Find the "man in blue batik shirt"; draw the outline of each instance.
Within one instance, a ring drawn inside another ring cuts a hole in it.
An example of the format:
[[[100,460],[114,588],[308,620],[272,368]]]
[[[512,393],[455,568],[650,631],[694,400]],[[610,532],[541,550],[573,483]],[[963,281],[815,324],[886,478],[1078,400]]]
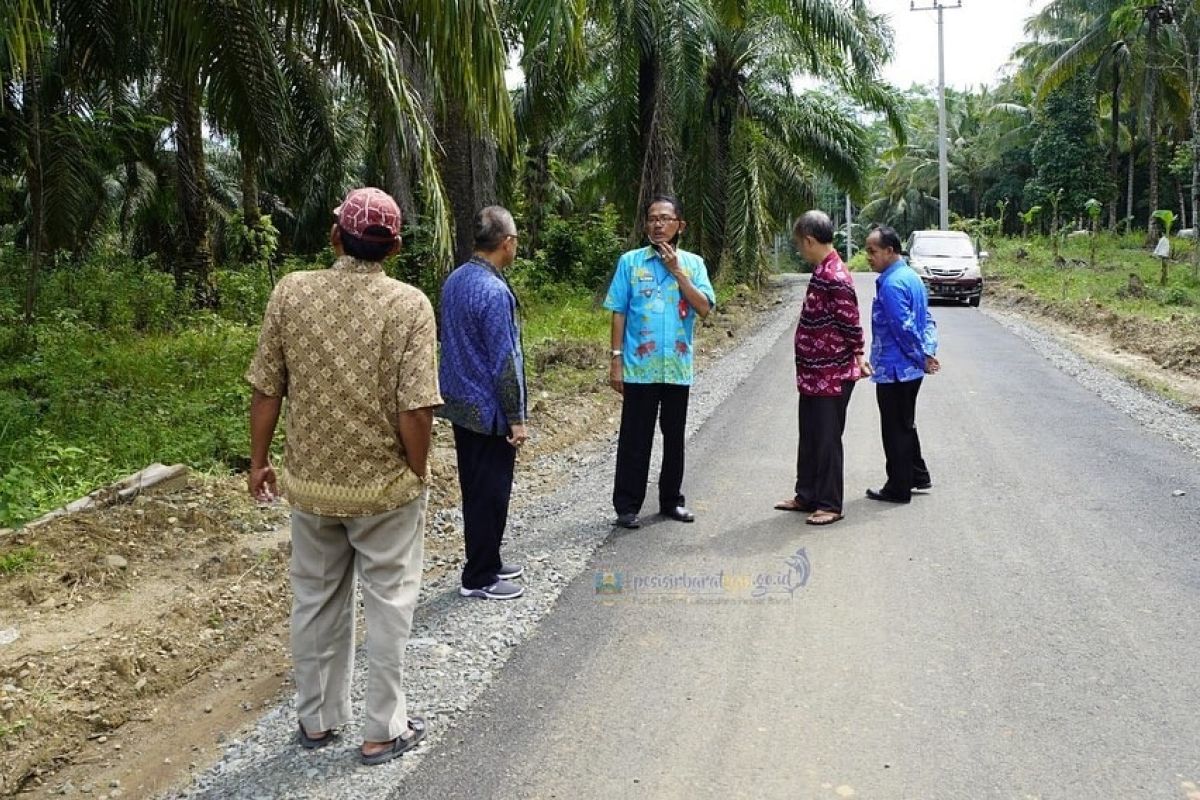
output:
[[[522,565],[503,563],[501,555],[514,474],[517,449],[527,441],[527,397],[517,298],[502,273],[515,262],[518,235],[511,212],[499,206],[489,206],[477,213],[474,224],[474,254],[448,277],[441,292],[441,358],[439,375],[445,394],[438,415],[452,422],[461,492],[466,556],[460,590],[461,596],[486,599],[513,599],[522,595],[524,588],[512,581],[524,574]]]
[[[880,490],[867,489],[867,497],[884,502],[909,503],[913,490],[928,490],[932,488],[930,473],[923,459],[915,421],[916,399],[925,375],[935,373],[941,368],[936,356],[938,342],[936,324],[929,313],[927,293],[923,283],[900,255],[901,241],[893,228],[882,226],[873,230],[866,239],[865,250],[872,270],[879,273],[872,309],[870,370],[875,383],[886,462],[887,481]]]
[[[640,528],[639,513],[645,498],[656,418],[663,432],[663,456],[659,482],[659,505],[662,515],[681,522],[695,521],[681,491],[684,468],[684,443],[689,392],[693,376],[693,330],[696,316],[705,317],[715,305],[715,296],[703,259],[676,246],[686,226],[679,203],[672,197],[658,196],[651,199],[645,214],[648,246],[625,253],[619,261],[603,307],[612,311],[610,384],[623,398],[613,498],[618,524],[627,528]]]

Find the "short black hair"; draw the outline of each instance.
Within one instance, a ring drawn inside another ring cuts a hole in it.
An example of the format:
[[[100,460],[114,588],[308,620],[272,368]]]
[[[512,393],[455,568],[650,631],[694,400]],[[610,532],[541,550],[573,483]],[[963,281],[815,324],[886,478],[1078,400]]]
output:
[[[348,232],[339,225],[338,227],[343,251],[348,255],[357,259],[370,262],[381,262],[388,256],[395,244],[395,239],[388,241],[367,241]],[[373,236],[387,237],[391,235],[390,231],[382,226],[369,226],[363,233]]]
[[[508,236],[515,234],[516,228],[511,212],[499,205],[492,205],[482,209],[475,215],[473,236],[475,250],[486,253],[498,250]]]
[[[794,226],[794,234],[799,237],[812,236],[819,244],[832,244],[834,236],[834,229],[832,221],[828,215],[819,210],[810,210],[799,217]]]
[[[878,225],[873,228],[871,232],[877,234],[879,238],[880,244],[884,247],[892,249],[895,253],[899,254],[902,249],[901,241],[895,229],[890,226],[884,225]]]
[[[681,203],[675,196],[667,194],[658,194],[651,197],[645,206],[644,211],[647,216],[650,209],[654,204],[661,203],[668,203],[672,206],[675,216],[681,220],[683,219],[683,209]]]

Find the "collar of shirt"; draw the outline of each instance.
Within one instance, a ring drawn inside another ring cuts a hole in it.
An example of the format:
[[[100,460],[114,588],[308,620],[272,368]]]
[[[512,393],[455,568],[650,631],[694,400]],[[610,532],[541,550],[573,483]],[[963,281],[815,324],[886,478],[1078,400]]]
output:
[[[502,282],[511,296],[516,307],[520,308],[521,304],[516,292],[500,268],[481,255],[474,253],[466,263],[478,266],[486,270]]]
[[[467,263],[472,263],[487,269],[499,277],[503,278],[501,271],[498,267],[483,256],[478,254],[473,254]]]
[[[884,280],[893,274],[898,268],[902,268],[907,266],[906,262],[903,258],[899,257],[881,273],[877,279],[877,285],[881,284]]]
[[[348,255],[344,255],[336,259],[331,268],[349,273],[362,274],[368,274],[382,271],[383,267],[381,262],[372,262],[358,259]]]
[[[840,257],[836,250],[832,250],[821,262],[818,266],[816,271],[826,272],[832,270],[833,266],[839,261]]]

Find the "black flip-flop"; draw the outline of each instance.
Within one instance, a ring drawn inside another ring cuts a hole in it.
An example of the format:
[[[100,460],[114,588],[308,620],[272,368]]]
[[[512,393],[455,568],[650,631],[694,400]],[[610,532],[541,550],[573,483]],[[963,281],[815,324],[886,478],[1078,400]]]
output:
[[[360,751],[361,763],[365,765],[379,765],[392,760],[412,749],[424,738],[427,728],[425,720],[419,717],[409,717],[408,722],[408,727],[414,734],[408,738],[397,736],[388,748],[380,752],[368,756]]]
[[[302,724],[299,724],[298,742],[305,750],[314,750],[322,748],[334,742],[338,737],[338,733],[332,729],[326,732],[324,736],[315,738],[308,735]]]

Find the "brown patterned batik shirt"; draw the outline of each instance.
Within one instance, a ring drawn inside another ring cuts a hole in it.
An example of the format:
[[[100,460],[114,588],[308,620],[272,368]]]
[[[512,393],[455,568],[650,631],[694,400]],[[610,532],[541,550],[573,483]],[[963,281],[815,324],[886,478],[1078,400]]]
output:
[[[436,329],[431,303],[419,289],[385,276],[379,264],[342,256],[331,269],[290,273],[277,284],[267,306],[257,351],[245,376],[255,389],[269,396],[286,397],[286,443],[281,485],[293,506],[310,513],[338,517],[370,516],[398,508],[419,497],[425,481],[408,467],[397,432],[400,412],[441,405],[436,364]]]

